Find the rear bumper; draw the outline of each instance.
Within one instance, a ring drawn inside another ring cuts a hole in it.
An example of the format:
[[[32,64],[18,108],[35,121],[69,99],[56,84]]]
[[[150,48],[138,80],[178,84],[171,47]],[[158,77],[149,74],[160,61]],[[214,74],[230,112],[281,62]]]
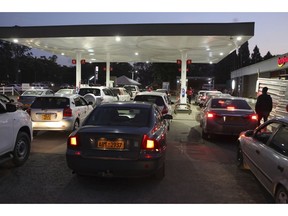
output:
[[[99,176],[106,177],[141,177],[153,175],[156,171],[162,167],[164,163],[164,156],[159,158],[147,159],[140,160],[118,159],[112,158],[114,159],[104,158],[86,158],[80,155],[75,155],[73,151],[66,151],[66,160],[68,167],[78,174],[87,175]]]
[[[251,124],[244,126],[226,125],[222,125],[215,123],[207,123],[206,127],[203,127],[204,132],[210,134],[227,135],[232,135],[239,136],[240,133],[247,130],[254,130],[257,126],[257,122],[254,123],[256,124]]]
[[[69,121],[70,120],[61,120],[63,121],[58,121],[52,122],[54,121],[48,122],[38,122],[32,121],[32,124],[33,130],[41,130],[58,131],[72,131],[73,129],[74,124],[73,120]]]

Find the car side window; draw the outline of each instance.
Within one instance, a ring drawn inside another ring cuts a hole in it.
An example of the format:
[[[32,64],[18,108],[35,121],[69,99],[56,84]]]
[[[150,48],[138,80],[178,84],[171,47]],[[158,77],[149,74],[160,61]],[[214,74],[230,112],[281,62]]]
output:
[[[278,123],[273,123],[269,124],[264,127],[262,127],[256,132],[255,137],[256,139],[264,144],[268,144],[267,143],[273,133],[275,133],[275,131],[279,128],[280,124]]]
[[[288,134],[288,126],[283,126],[282,128],[281,126],[273,138],[270,143],[270,147],[274,149],[281,154],[288,156],[288,138],[287,140]]]

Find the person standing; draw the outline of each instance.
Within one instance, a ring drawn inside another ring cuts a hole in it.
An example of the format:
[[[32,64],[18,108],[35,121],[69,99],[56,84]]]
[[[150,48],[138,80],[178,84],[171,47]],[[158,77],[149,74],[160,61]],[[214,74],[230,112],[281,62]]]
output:
[[[273,105],[271,96],[267,94],[268,90],[268,88],[267,87],[263,87],[262,92],[262,94],[257,97],[257,100],[255,106],[255,110],[258,116],[258,127],[263,117],[264,122],[267,121],[269,115],[272,110]]]
[[[191,87],[189,87],[189,89],[187,91],[187,96],[189,104],[191,104],[192,97],[193,93],[193,91]]]

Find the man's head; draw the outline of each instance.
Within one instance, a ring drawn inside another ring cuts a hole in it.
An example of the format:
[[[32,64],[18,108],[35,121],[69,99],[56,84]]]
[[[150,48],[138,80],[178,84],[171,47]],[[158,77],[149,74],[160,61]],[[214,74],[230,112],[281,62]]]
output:
[[[263,87],[262,92],[263,93],[267,93],[268,89],[267,87]]]

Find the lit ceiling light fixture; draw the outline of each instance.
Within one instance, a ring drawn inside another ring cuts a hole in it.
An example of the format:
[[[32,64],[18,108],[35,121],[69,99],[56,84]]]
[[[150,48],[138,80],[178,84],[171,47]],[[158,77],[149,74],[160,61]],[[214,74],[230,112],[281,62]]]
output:
[[[94,53],[89,53],[89,55],[94,55]]]
[[[88,49],[88,52],[94,52],[94,50],[92,49]]]
[[[96,61],[96,59],[94,58],[92,58],[91,61]]]
[[[223,52],[222,52],[218,55],[223,56]]]
[[[66,54],[62,52],[61,55],[64,56]]]
[[[242,39],[241,35],[240,37],[239,35],[237,38],[237,41],[241,41]]]
[[[206,48],[206,51],[210,51],[210,48]]]
[[[122,40],[121,39],[120,36],[116,36],[115,40],[118,42]]]
[[[18,39],[13,39],[14,44],[15,43],[18,43],[19,42]]]
[[[211,61],[208,63],[213,64],[213,62]]]
[[[135,52],[135,55],[138,56],[140,54],[137,52]]]

